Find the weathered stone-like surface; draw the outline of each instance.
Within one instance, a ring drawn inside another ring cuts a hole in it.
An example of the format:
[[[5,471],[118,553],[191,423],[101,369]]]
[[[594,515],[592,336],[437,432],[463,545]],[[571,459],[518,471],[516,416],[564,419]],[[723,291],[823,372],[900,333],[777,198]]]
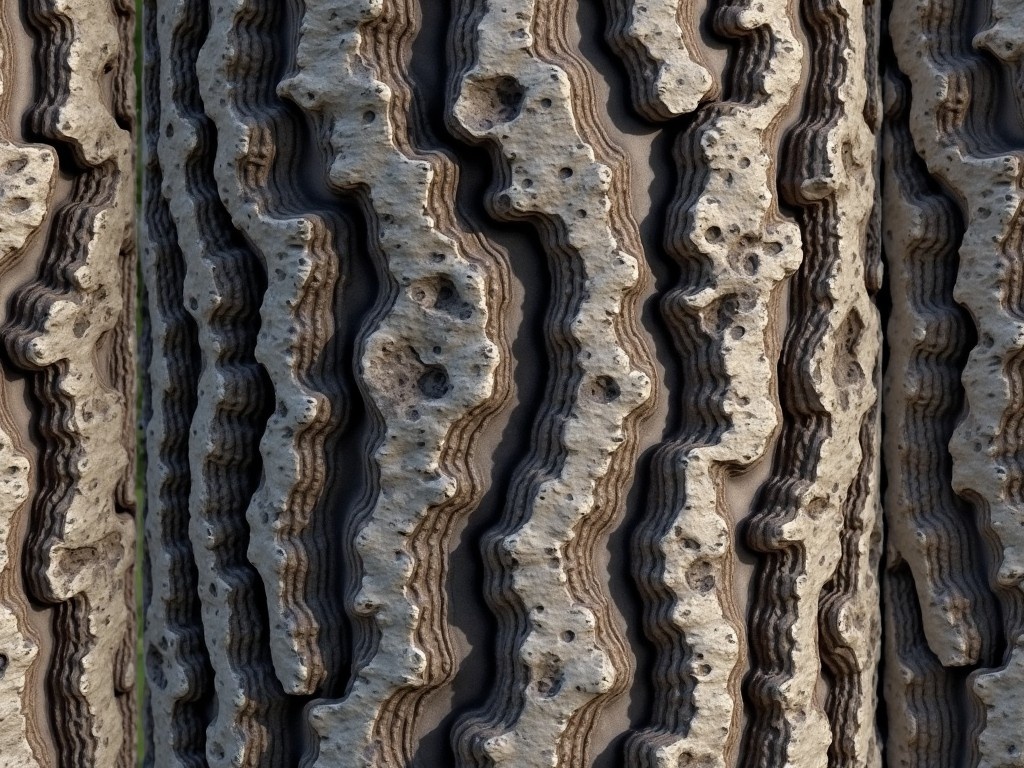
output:
[[[627,204],[628,176],[622,160],[602,133],[594,111],[594,95],[585,68],[565,43],[568,4],[521,0],[500,5],[479,1],[464,4],[454,42],[456,72],[450,116],[456,130],[490,149],[500,181],[492,190],[491,207],[498,216],[527,219],[540,228],[553,275],[554,304],[545,321],[555,374],[536,420],[534,448],[517,470],[500,530],[492,534],[487,551],[491,599],[500,607],[498,653],[511,661],[482,712],[463,719],[456,734],[459,757],[475,765],[542,766],[586,764],[588,733],[605,700],[624,689],[627,651],[609,618],[609,603],[593,566],[595,541],[613,521],[634,469],[637,426],[652,397],[649,354],[640,340],[635,321],[637,286],[644,269],[638,234]]]
[[[1024,528],[1020,424],[1022,405],[1021,237],[1021,186],[1020,33],[1024,20],[1020,3],[994,1],[977,4],[951,0],[909,0],[894,4],[889,25],[896,60],[889,83],[892,220],[886,226],[894,277],[894,308],[907,322],[892,332],[892,345],[901,350],[890,384],[893,421],[887,440],[891,476],[898,482],[891,490],[890,612],[894,614],[886,687],[895,736],[894,765],[1024,766],[1024,741],[1021,730],[1024,647]]]
[[[614,22],[608,30],[608,40],[629,67],[633,98],[636,107],[648,120],[665,120],[694,111],[701,101],[715,94],[716,86],[712,73],[701,57],[696,3],[685,0],[607,0]]]
[[[852,0],[739,0],[721,3],[462,0],[456,4],[391,0],[150,0],[147,27],[146,283],[148,302],[147,716],[152,766],[280,766],[879,766],[874,690],[880,650],[879,318],[872,299],[880,284],[876,179],[878,5]],[[890,655],[921,674],[914,701],[947,682],[935,667],[917,663],[914,635],[890,643]],[[671,164],[640,165],[638,133],[671,150]],[[915,596],[898,570],[890,613],[912,613]]]
[[[721,29],[736,39],[736,58],[753,57],[752,48],[763,52],[755,78],[746,73],[731,84],[734,101],[712,104],[698,112],[694,126],[681,136],[674,151],[681,179],[666,231],[666,246],[681,264],[682,280],[661,302],[695,400],[684,404],[698,415],[660,448],[654,463],[652,512],[638,539],[641,557],[638,572],[647,599],[659,606],[648,629],[658,648],[653,727],[638,734],[630,746],[631,763],[647,766],[675,765],[686,760],[710,766],[729,766],[738,756],[742,703],[739,687],[746,649],[744,619],[734,599],[736,565],[731,522],[747,510],[733,510],[732,477],[766,457],[780,423],[775,374],[779,352],[778,311],[781,287],[801,262],[801,237],[797,225],[779,215],[774,180],[780,118],[796,101],[803,47],[795,33],[791,5],[781,2],[769,5],[748,3],[724,20]],[[754,31],[771,41],[766,46]]]
[[[98,765],[134,765],[135,654],[133,569],[134,553],[134,381],[133,340],[134,246],[133,79],[131,75],[133,8],[120,2],[22,2],[20,19],[14,4],[3,3],[0,26],[0,285],[4,375],[0,389],[0,766]]]

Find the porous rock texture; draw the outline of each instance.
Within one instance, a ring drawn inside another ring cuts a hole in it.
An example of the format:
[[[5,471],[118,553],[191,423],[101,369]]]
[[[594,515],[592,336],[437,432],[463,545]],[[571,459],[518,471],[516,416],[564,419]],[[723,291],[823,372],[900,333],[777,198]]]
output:
[[[147,764],[155,766],[755,766],[880,766],[875,689],[881,651],[880,320],[879,141],[881,133],[880,4],[861,0],[458,0],[147,0],[145,20],[145,228],[147,481],[145,631]],[[962,595],[985,592],[973,570],[961,583]],[[902,429],[917,429],[906,395],[890,389],[906,410]]]
[[[134,346],[135,234],[133,5],[105,0],[30,0],[0,3],[0,336],[0,749],[0,766],[43,768],[54,766],[131,766],[135,764],[135,631]]]
[[[887,452],[890,534],[886,568],[888,631],[885,665],[893,766],[1024,766],[1024,477],[1022,417],[1024,413],[1023,226],[1024,117],[1020,88],[1024,7],[1013,1],[914,0],[894,3],[888,25],[892,49],[886,72],[887,153],[885,246],[891,263],[893,312],[889,330],[893,355],[887,382]]]

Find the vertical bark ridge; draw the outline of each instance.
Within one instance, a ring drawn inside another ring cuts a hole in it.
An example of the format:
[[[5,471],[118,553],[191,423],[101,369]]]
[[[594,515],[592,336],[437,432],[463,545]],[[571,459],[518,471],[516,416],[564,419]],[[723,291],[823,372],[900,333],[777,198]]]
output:
[[[3,726],[0,730],[0,754],[13,765],[41,768],[40,756],[34,748],[33,739],[35,727],[31,693],[28,689],[30,672],[39,654],[39,644],[26,622],[26,601],[17,565],[20,558],[20,543],[15,536],[19,517],[25,514],[32,481],[30,462],[16,441],[12,415],[5,399],[0,398],[0,466],[6,468],[0,481],[0,707],[3,713]],[[18,145],[0,128],[0,278],[22,258],[25,245],[42,227],[50,207],[57,164],[56,152],[44,145]],[[3,18],[0,14],[0,115],[8,114],[10,88],[6,81],[13,76],[12,38]]]
[[[556,372],[535,425],[532,451],[517,470],[502,526],[491,535],[488,556],[490,591],[499,618],[498,683],[484,710],[464,717],[453,736],[460,759],[476,764],[529,766],[586,764],[586,743],[595,719],[610,697],[623,691],[629,669],[624,643],[610,620],[610,604],[593,571],[594,550],[617,513],[635,458],[637,424],[651,406],[651,360],[635,326],[634,305],[644,270],[636,226],[625,203],[629,180],[621,156],[605,137],[597,119],[594,92],[583,62],[566,41],[568,4],[522,1],[502,4],[465,3],[452,39],[458,75],[451,82],[450,122],[468,140],[489,146],[499,176],[489,204],[499,218],[532,220],[540,230],[551,260],[556,300],[547,316],[548,342]]]
[[[259,576],[246,558],[248,531],[244,518],[260,473],[258,444],[271,403],[263,371],[254,358],[260,304],[266,279],[258,259],[243,242],[218,198],[214,167],[217,140],[213,123],[204,111],[196,69],[199,50],[211,27],[206,7],[197,0],[179,0],[162,9],[158,22],[162,90],[160,96],[162,123],[157,149],[163,176],[163,192],[184,253],[183,300],[196,325],[201,356],[189,442],[190,496],[189,534],[196,563],[203,633],[213,673],[214,714],[206,733],[206,758],[210,766],[274,766],[283,764],[291,750],[283,722],[284,692],[275,677],[269,651],[266,610]]]
[[[39,430],[45,442],[25,568],[33,598],[54,606],[54,660],[50,675],[53,717],[61,764],[126,766],[135,762],[131,694],[134,678],[132,582],[134,551],[133,499],[125,497],[126,478],[133,474],[130,445],[135,430],[126,432],[131,393],[126,380],[133,356],[121,326],[131,328],[129,295],[135,280],[125,270],[125,242],[131,235],[134,210],[133,159],[130,117],[125,129],[124,81],[133,53],[124,28],[133,28],[133,9],[114,2],[94,10],[63,0],[29,4],[26,15],[40,45],[38,76],[46,83],[28,118],[32,131],[68,152],[61,168],[71,180],[69,200],[54,214],[37,280],[18,292],[4,336],[13,361],[30,374],[40,411]],[[38,165],[34,184],[47,188],[53,175],[53,154],[21,159]],[[40,212],[31,205],[26,208],[31,222]]]
[[[331,584],[325,573],[326,522],[319,503],[327,477],[325,441],[340,425],[344,408],[332,405],[333,388],[321,368],[326,347],[334,332],[334,296],[341,260],[332,243],[334,228],[317,213],[308,211],[287,165],[302,134],[271,99],[282,53],[273,36],[284,19],[274,4],[252,0],[221,0],[212,4],[212,25],[196,64],[205,72],[199,87],[219,140],[214,172],[224,207],[258,259],[269,283],[262,300],[255,356],[272,383],[276,404],[260,443],[264,476],[246,511],[250,534],[248,559],[262,576],[271,617],[269,643],[275,671],[286,693],[313,694],[339,669],[338,620],[330,618],[329,598],[320,593]]]
[[[732,99],[704,107],[673,153],[682,173],[666,231],[666,247],[681,265],[682,283],[663,297],[662,310],[686,369],[688,390],[694,392],[682,430],[659,448],[653,467],[652,516],[636,537],[638,578],[650,603],[648,633],[658,646],[653,724],[633,738],[628,751],[630,760],[642,766],[673,766],[686,761],[709,766],[731,765],[739,745],[739,725],[742,709],[739,682],[745,650],[743,623],[734,603],[732,523],[744,510],[729,510],[725,490],[731,475],[742,472],[766,455],[779,425],[775,370],[778,354],[777,306],[782,287],[801,261],[799,228],[779,214],[774,182],[779,123],[797,96],[803,49],[794,31],[792,3],[737,2],[720,7],[715,27],[738,43],[730,69]]]
[[[308,6],[303,15],[296,74],[280,84],[280,92],[315,116],[332,159],[328,181],[335,190],[358,196],[369,224],[371,252],[390,289],[368,322],[361,344],[360,379],[371,404],[380,439],[371,447],[377,481],[370,504],[353,527],[357,567],[349,608],[359,628],[352,681],[342,699],[317,701],[308,714],[316,738],[307,759],[314,766],[406,764],[412,756],[418,701],[453,675],[453,660],[445,620],[445,561],[451,525],[480,499],[472,447],[482,422],[504,401],[508,388],[501,315],[506,267],[502,255],[462,229],[454,216],[455,168],[446,156],[416,148],[406,69],[415,19],[408,2],[347,3]]]
[[[874,137],[865,117],[868,92],[865,76],[866,39],[865,8],[860,0],[810,0],[802,5],[811,51],[810,87],[802,119],[786,138],[793,160],[783,176],[785,196],[796,208],[804,244],[804,262],[792,282],[791,319],[781,363],[785,419],[774,472],[747,532],[751,547],[765,554],[758,577],[759,599],[749,616],[754,665],[748,688],[753,712],[745,747],[747,765],[770,766],[879,765],[880,757],[875,736],[873,675],[877,660],[876,640],[880,631],[875,574],[877,554],[877,466],[861,442],[874,427],[880,328],[878,314],[868,295],[865,254],[874,196]],[[841,719],[851,705],[860,713],[855,724]],[[840,727],[844,743],[823,750]],[[824,705],[817,694],[823,682],[829,688]],[[854,592],[843,584],[859,583]]]
[[[209,662],[204,641],[196,567],[189,533],[191,476],[189,461],[189,432],[196,405],[195,383],[200,373],[195,323],[183,304],[185,269],[184,257],[169,207],[162,194],[164,176],[158,153],[163,118],[161,95],[164,78],[169,76],[162,60],[155,0],[148,0],[145,10],[144,243],[140,257],[146,292],[145,314],[149,341],[149,363],[145,372],[148,418],[144,417],[147,465],[145,522],[147,591],[144,604],[144,638],[146,678],[146,766],[166,768],[203,768],[205,764],[206,705],[211,691]]]
[[[885,137],[885,242],[894,307],[889,326],[891,355],[887,372],[887,526],[892,556],[905,562],[917,591],[917,604],[929,607],[919,618],[931,653],[946,667],[965,667],[990,658],[997,643],[999,608],[986,584],[984,560],[979,555],[970,507],[957,497],[949,483],[952,465],[947,447],[962,406],[960,373],[967,350],[968,319],[952,298],[957,269],[957,248],[962,236],[959,207],[935,188],[917,154],[908,126],[909,85],[897,72],[887,75],[887,125]],[[894,625],[890,631],[900,634],[906,625]]]
[[[977,9],[956,0],[919,0],[895,6],[889,24],[899,66],[911,83],[914,95],[910,111],[910,131],[930,173],[951,189],[961,209],[964,225],[954,297],[967,309],[976,327],[978,343],[969,354],[962,376],[967,411],[950,440],[953,488],[979,511],[983,533],[991,553],[990,583],[1002,606],[1005,653],[1000,667],[980,671],[971,677],[971,691],[979,711],[968,765],[1021,766],[1024,752],[1019,725],[1019,691],[1024,660],[1024,542],[1021,444],[1024,389],[1024,313],[1021,309],[1022,162],[1014,125],[1002,121],[999,87],[1000,76],[1017,66],[1019,46],[1006,44],[1007,30],[1020,24],[1004,12],[1013,6],[995,0],[987,6],[994,12],[984,27],[976,30]]]
[[[623,59],[629,71],[632,97],[636,108],[646,119],[656,122],[691,113],[703,102],[713,99],[718,95],[718,85],[703,56],[695,3],[683,0],[609,0],[610,15],[614,21],[607,31],[608,42]]]

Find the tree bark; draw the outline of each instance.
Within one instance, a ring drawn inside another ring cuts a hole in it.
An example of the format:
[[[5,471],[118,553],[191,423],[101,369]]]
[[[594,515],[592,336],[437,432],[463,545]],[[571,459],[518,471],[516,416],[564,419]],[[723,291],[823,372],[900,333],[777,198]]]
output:
[[[145,765],[172,768],[401,766],[870,768],[890,766],[1024,766],[1021,426],[1021,70],[1020,0],[457,0],[146,0],[143,156],[144,595]],[[134,765],[134,156],[133,9],[122,0],[8,0],[0,10],[0,768]]]
[[[0,3],[0,346],[0,741],[0,765],[39,768],[51,766],[131,766],[135,764],[134,445],[135,307],[133,6],[124,2],[33,1]]]
[[[146,28],[146,243],[143,259],[149,313],[147,703],[150,764],[171,766],[394,765],[880,765],[874,694],[880,636],[879,347],[880,244],[876,198],[879,6],[854,0],[728,2],[487,2],[149,0]]]

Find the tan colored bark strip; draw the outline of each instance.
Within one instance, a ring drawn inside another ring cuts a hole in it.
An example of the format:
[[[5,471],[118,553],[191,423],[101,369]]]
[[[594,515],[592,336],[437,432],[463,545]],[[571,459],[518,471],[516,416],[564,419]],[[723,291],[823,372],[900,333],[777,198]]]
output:
[[[741,659],[745,657],[743,621],[734,604],[732,520],[745,510],[728,510],[725,489],[730,473],[744,470],[764,457],[779,426],[775,376],[778,353],[777,305],[782,286],[801,261],[799,229],[779,214],[774,181],[779,122],[797,97],[803,48],[794,33],[794,4],[781,0],[775,3],[751,2],[733,7],[722,27],[739,40],[736,56],[750,58],[763,68],[734,82],[735,100],[707,107],[675,148],[682,177],[666,240],[681,265],[699,264],[683,273],[709,275],[701,284],[682,284],[663,299],[664,313],[686,367],[688,391],[698,392],[703,400],[695,407],[709,423],[700,423],[661,446],[654,477],[656,507],[642,537],[646,558],[638,575],[652,600],[671,603],[649,613],[657,622],[648,630],[659,646],[658,672],[654,682],[656,708],[652,727],[633,738],[628,755],[640,766],[673,766],[686,761],[709,766],[731,766],[739,745]],[[718,418],[725,422],[719,430],[711,422]],[[679,698],[692,685],[688,701]]]
[[[702,102],[715,96],[718,89],[714,76],[703,59],[699,25],[695,10],[696,4],[687,0],[608,0],[614,21],[608,36],[610,43],[623,58],[629,68],[634,105],[648,119],[654,121],[666,120],[693,112]]]
[[[410,762],[417,700],[452,675],[451,649],[443,624],[444,568],[430,551],[445,552],[449,527],[479,497],[470,472],[472,435],[504,395],[497,375],[501,364],[495,317],[497,255],[457,229],[452,211],[453,180],[443,157],[419,153],[409,144],[408,88],[401,68],[403,37],[412,27],[408,6],[398,3],[369,4],[353,1],[308,6],[303,16],[296,74],[280,85],[281,92],[315,117],[332,158],[329,175],[332,188],[358,196],[369,222],[371,254],[394,286],[373,316],[362,346],[360,371],[382,439],[373,449],[377,480],[374,499],[354,537],[359,560],[358,591],[350,608],[357,622],[375,635],[359,637],[351,685],[340,700],[321,700],[309,712],[315,735],[313,766],[399,765]]]
[[[874,733],[874,691],[869,682],[876,666],[879,621],[871,540],[877,525],[877,467],[864,452],[862,432],[871,433],[877,397],[876,382],[880,337],[878,314],[869,297],[866,274],[867,230],[874,200],[874,137],[864,117],[868,94],[865,57],[875,55],[867,50],[865,8],[859,0],[813,0],[804,11],[812,43],[809,107],[788,140],[793,160],[784,175],[802,227],[805,260],[792,284],[791,319],[781,365],[787,417],[776,459],[777,468],[748,532],[751,546],[766,554],[750,626],[756,664],[750,686],[754,714],[745,749],[747,764],[764,767],[823,768],[834,760],[849,766],[876,766],[881,761]],[[823,659],[834,678],[826,704],[818,697]],[[839,578],[852,585],[837,592]]]
[[[196,64],[205,74],[199,82],[207,112],[217,130],[218,148],[214,171],[222,200],[235,226],[245,235],[266,274],[269,286],[263,296],[255,356],[270,377],[276,404],[260,443],[264,475],[246,513],[250,534],[248,558],[262,576],[270,617],[269,643],[276,673],[287,693],[314,694],[329,676],[328,666],[338,667],[336,634],[322,626],[324,618],[317,596],[326,543],[315,510],[326,481],[325,438],[338,424],[338,406],[332,406],[316,368],[335,327],[332,302],[340,263],[324,221],[316,214],[288,215],[281,209],[299,204],[273,180],[273,166],[279,155],[292,155],[291,136],[279,136],[267,107],[253,101],[273,74],[274,59],[267,47],[268,25],[273,14],[253,0],[220,0],[211,5],[212,28]]]
[[[31,720],[31,700],[26,688],[30,670],[39,652],[38,642],[29,633],[24,620],[25,598],[21,593],[16,565],[21,559],[13,535],[17,515],[25,513],[29,495],[30,469],[28,460],[17,447],[7,430],[11,422],[6,404],[0,401],[0,467],[7,467],[0,481],[0,668],[0,755],[25,768],[40,768],[30,743],[28,731]],[[50,148],[39,146],[18,146],[0,134],[0,277],[16,262],[25,243],[40,228],[48,212],[57,158]],[[0,110],[6,111],[9,95],[4,80],[10,71],[10,56],[4,56],[12,39],[0,18]]]
[[[477,2],[463,7],[456,44],[459,71],[451,117],[464,136],[490,146],[504,186],[494,191],[493,207],[504,217],[536,220],[551,259],[557,305],[548,312],[548,332],[558,371],[538,419],[534,453],[521,465],[509,497],[505,528],[495,534],[490,587],[501,607],[499,653],[510,658],[486,710],[461,722],[456,735],[460,757],[478,764],[520,766],[582,765],[587,762],[586,744],[595,715],[625,683],[629,668],[621,641],[610,626],[607,599],[589,566],[595,541],[614,516],[634,459],[636,422],[646,411],[651,393],[647,354],[634,331],[633,302],[644,269],[635,228],[624,205],[628,182],[592,115],[594,96],[564,38],[566,5],[519,0],[500,4]]]
[[[0,467],[4,468],[0,478],[0,724],[0,755],[11,764],[28,768],[41,768],[31,746],[29,732],[32,715],[31,695],[27,688],[29,672],[38,654],[38,641],[30,633],[25,621],[26,600],[17,567],[22,558],[13,534],[18,516],[26,514],[30,491],[31,474],[29,460],[16,446],[10,433],[11,421],[8,406],[0,399]],[[42,224],[48,212],[56,167],[56,156],[49,148],[36,145],[19,147],[0,132],[0,279],[19,258],[21,249]],[[0,112],[6,112],[9,96],[4,81],[11,69],[6,49],[11,45],[11,38],[0,15]]]
[[[123,31],[132,25],[132,11],[115,4],[60,1],[31,4],[28,15],[44,42],[40,63],[54,77],[31,117],[36,132],[69,148],[75,166],[64,169],[74,178],[70,199],[54,216],[38,279],[17,294],[6,342],[16,364],[31,372],[41,407],[40,429],[46,444],[40,474],[41,491],[32,514],[27,572],[34,597],[55,606],[54,630],[57,637],[51,680],[53,715],[61,759],[70,764],[124,766],[134,763],[131,692],[134,682],[131,581],[134,558],[134,523],[123,497],[125,479],[132,476],[126,413],[131,401],[121,369],[132,362],[124,328],[132,328],[126,304],[134,283],[121,258],[126,241],[130,241],[134,214],[132,136],[117,123],[123,117],[124,74],[132,53]],[[107,82],[110,71],[115,72],[113,94]],[[50,174],[36,179],[44,187]]]

